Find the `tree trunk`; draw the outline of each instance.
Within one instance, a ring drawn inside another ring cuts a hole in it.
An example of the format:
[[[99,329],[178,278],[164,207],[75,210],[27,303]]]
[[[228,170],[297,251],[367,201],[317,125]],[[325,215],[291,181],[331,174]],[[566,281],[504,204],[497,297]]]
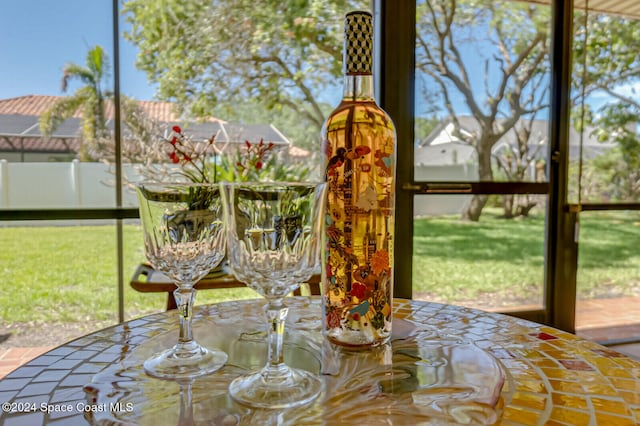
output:
[[[475,222],[479,220],[482,211],[488,200],[488,195],[482,195],[478,194],[473,196],[471,201],[462,215],[462,220]]]
[[[503,196],[503,202],[504,216],[506,219],[510,219],[514,217],[513,211],[514,207],[514,195],[512,194],[506,194],[504,195]]]
[[[495,142],[490,140],[488,139],[480,139],[476,147],[476,151],[478,156],[478,169],[480,181],[485,181],[492,182],[493,180],[491,161],[491,148]],[[488,200],[488,195],[478,194],[473,196],[471,201],[465,210],[462,214],[461,219],[468,221],[478,221],[483,210]]]
[[[537,201],[535,199],[531,199],[527,194],[523,200],[519,200],[518,205],[516,209],[516,215],[525,217],[529,217],[529,212],[537,205]]]

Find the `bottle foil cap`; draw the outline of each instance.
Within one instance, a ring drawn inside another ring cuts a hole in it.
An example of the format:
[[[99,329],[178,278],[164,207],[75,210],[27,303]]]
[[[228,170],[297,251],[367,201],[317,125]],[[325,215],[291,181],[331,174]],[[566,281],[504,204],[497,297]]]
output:
[[[344,57],[345,71],[346,75],[372,74],[373,40],[373,21],[371,12],[361,11],[353,11],[345,15],[345,42]]]

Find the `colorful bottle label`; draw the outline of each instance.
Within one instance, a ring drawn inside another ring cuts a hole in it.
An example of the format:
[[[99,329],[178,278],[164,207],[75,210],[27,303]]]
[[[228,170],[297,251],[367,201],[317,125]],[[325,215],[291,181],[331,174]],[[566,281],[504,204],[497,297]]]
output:
[[[372,102],[356,102],[337,109],[327,121],[324,151],[326,158],[325,178],[328,184],[327,212],[325,218],[326,246],[324,256],[323,286],[324,296],[325,334],[329,340],[340,345],[356,347],[376,346],[387,341],[391,331],[391,323],[393,276],[394,180],[395,131],[393,125],[384,112]]]

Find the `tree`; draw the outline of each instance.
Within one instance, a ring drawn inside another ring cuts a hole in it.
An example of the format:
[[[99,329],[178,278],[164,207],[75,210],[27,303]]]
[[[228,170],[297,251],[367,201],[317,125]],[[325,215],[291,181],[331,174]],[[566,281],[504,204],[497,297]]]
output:
[[[440,120],[434,115],[424,117],[415,117],[415,140],[418,142],[423,140],[427,138],[432,131],[436,128]]]
[[[603,179],[601,187],[606,197],[619,202],[640,202],[640,136],[637,131],[637,125],[640,120],[640,105],[633,100],[612,102],[601,109],[601,115],[595,121],[597,125],[596,133],[601,141],[615,141],[618,145],[606,153],[594,159],[591,165]]]
[[[145,113],[136,100],[122,95],[121,99],[122,123],[122,140],[120,152],[121,159],[124,164],[134,164],[139,165],[141,169],[149,169],[160,174],[157,178],[169,178],[168,174],[162,173],[153,167],[169,162],[168,152],[165,148],[166,142],[164,137],[170,130],[169,123],[162,123],[150,117]],[[106,134],[97,140],[96,149],[94,157],[104,163],[110,165],[116,165],[116,155],[115,138],[110,134]]]
[[[298,121],[318,134],[329,109],[320,100],[323,93],[341,86],[343,16],[345,11],[369,5],[367,0],[297,0],[284,2],[277,0],[256,1],[246,0],[167,0],[160,2],[150,2],[143,0],[129,0],[122,9],[132,29],[125,36],[140,49],[136,66],[145,71],[149,80],[158,84],[158,98],[175,101],[181,109],[193,117],[216,115],[235,121],[251,121],[251,117],[239,116],[238,104],[254,103],[275,114],[293,110]]]
[[[593,160],[588,166],[597,172],[597,176],[590,175],[599,183],[598,187],[605,197],[617,201],[630,201],[637,202],[640,198],[640,137],[637,126],[640,122],[640,105],[636,88],[640,82],[640,21],[636,20],[599,14],[586,16],[582,13],[579,20],[581,39],[575,45],[575,74],[582,78],[578,80],[585,97],[596,94],[604,94],[609,100],[595,111],[588,104],[584,115],[586,123],[594,126],[596,135],[600,141],[614,141],[618,144],[615,149]]]
[[[512,169],[510,180],[522,180],[523,160],[530,161],[536,156],[528,151],[526,123],[547,107],[549,60],[549,8],[520,3],[479,0],[428,0],[418,7],[417,68],[430,78],[444,104],[444,108],[455,123],[462,105],[454,100],[459,98],[477,122],[479,131],[471,135],[462,134],[457,124],[457,136],[474,147],[478,155],[480,180],[493,180],[494,165],[505,173],[505,158],[491,160],[492,146],[512,128],[518,137],[512,160],[521,163]],[[608,175],[608,194],[635,199],[640,188],[636,167],[640,162],[640,138],[637,130],[640,114],[640,105],[631,89],[640,82],[640,21],[601,14],[591,15],[585,27],[584,13],[576,13],[576,33],[588,36],[584,45],[578,38],[574,44],[574,71],[572,99],[574,107],[573,126],[582,129],[575,106],[579,104],[582,93],[587,97],[598,92],[605,93],[613,100],[597,111],[587,110],[585,123],[594,125],[601,140],[615,141],[619,144],[613,152],[597,161],[590,162],[590,167]],[[486,195],[475,196],[463,215],[464,219],[477,220],[487,199]],[[475,71],[479,55],[486,61],[482,73]],[[585,52],[587,56],[587,69],[581,69]],[[531,203],[517,207],[526,210]],[[486,32],[488,36],[482,40],[479,35]],[[481,73],[482,79],[473,78]]]
[[[584,86],[586,97],[597,92],[603,92],[610,96],[612,100],[639,106],[637,97],[634,92],[627,93],[619,92],[620,88],[625,86],[629,87],[640,82],[640,56],[638,52],[640,48],[640,20],[601,14],[589,15],[586,24],[584,20],[585,16],[583,12],[577,20],[578,28],[576,32],[580,35],[574,44],[574,75],[581,77],[573,82]],[[587,56],[585,62],[585,47]]]
[[[548,9],[526,4],[488,0],[428,0],[418,6],[416,68],[430,78],[436,92],[444,102],[444,108],[453,122],[455,136],[474,147],[477,154],[480,181],[493,181],[492,147],[523,118],[536,113],[547,107],[544,90],[538,90],[547,77],[549,44],[549,14]],[[462,105],[453,101],[456,97],[461,98],[464,105],[478,124],[478,131],[471,134],[462,133],[458,117]],[[463,219],[477,221],[488,199],[487,195],[475,195],[462,215]],[[477,67],[478,56],[484,60],[483,79],[474,78],[479,74],[473,67]],[[483,39],[478,37],[485,29],[488,35]]]
[[[518,123],[511,129],[515,136],[515,146],[507,147],[492,154],[494,158],[498,171],[504,175],[508,181],[525,181],[530,174],[533,165],[535,175],[533,180],[540,181],[544,179],[544,174],[539,168],[545,164],[540,161],[539,155],[544,145],[539,143],[532,147],[531,142],[536,116],[534,114]],[[509,219],[520,216],[526,217],[529,213],[538,203],[538,197],[527,194],[503,194],[504,218]]]
[[[76,90],[73,95],[61,98],[54,103],[50,108],[41,115],[39,122],[42,134],[49,137],[60,124],[80,111],[82,123],[82,134],[80,138],[79,157],[81,161],[89,161],[93,159],[89,151],[94,148],[98,140],[108,134],[105,116],[105,100],[111,96],[110,92],[102,87],[108,75],[109,69],[108,57],[101,46],[96,46],[88,50],[84,66],[73,63],[68,63],[64,66],[61,87],[62,92],[67,92],[70,80],[79,80],[83,85]]]
[[[250,122],[257,110],[283,118],[288,111],[307,132],[304,138],[310,146],[330,108],[321,102],[322,94],[340,85],[342,17],[347,10],[368,6],[369,2],[361,0],[295,0],[284,2],[273,0],[254,2],[247,0],[164,0],[160,2],[129,0],[122,9],[132,29],[126,35],[139,48],[138,67],[145,71],[150,81],[159,85],[158,97],[175,102],[193,117],[220,116],[230,120]],[[419,78],[425,77],[432,92],[426,96],[439,95],[446,113],[456,125],[456,136],[475,148],[479,164],[479,180],[493,181],[496,164],[491,148],[511,130],[526,135],[520,125],[543,113],[548,106],[550,22],[550,7],[523,2],[496,2],[492,0],[419,0],[417,8],[416,64]],[[637,59],[639,35],[634,31],[626,33],[623,25],[609,31],[609,25],[618,25],[618,18],[603,18],[588,31],[593,35],[589,49],[595,53],[609,44],[623,52],[625,43],[634,47],[627,50],[619,67],[610,57],[598,59],[588,90],[599,80],[604,88],[627,80],[625,67]],[[477,195],[462,216],[468,220],[478,220],[488,196]],[[480,129],[470,135],[462,133],[456,116],[470,113]],[[531,154],[523,151],[521,158],[531,158]]]

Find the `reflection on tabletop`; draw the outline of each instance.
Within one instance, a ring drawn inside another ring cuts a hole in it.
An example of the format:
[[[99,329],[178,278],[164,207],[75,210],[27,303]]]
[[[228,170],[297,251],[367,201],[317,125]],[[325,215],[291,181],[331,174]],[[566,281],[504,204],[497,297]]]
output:
[[[493,356],[465,339],[401,317],[394,318],[392,343],[368,351],[350,352],[327,343],[321,335],[319,299],[293,298],[284,347],[285,363],[320,374],[326,389],[316,401],[297,409],[265,410],[246,407],[233,401],[228,394],[228,386],[234,378],[261,367],[266,360],[265,330],[261,323],[263,302],[229,302],[208,307],[210,315],[194,324],[203,345],[219,348],[229,354],[229,360],[223,369],[208,376],[197,378],[188,384],[150,378],[141,368],[141,361],[173,338],[175,330],[155,336],[136,347],[121,361],[96,376],[85,388],[88,399],[97,403],[134,408],[131,412],[126,410],[86,414],[87,418],[96,424],[128,423],[143,424],[325,424],[360,421],[365,418],[368,423],[405,424],[409,418],[413,424],[434,421],[438,424],[492,424],[499,418],[505,405],[511,400],[513,386],[509,386],[509,374]],[[238,318],[242,318],[242,327],[237,327]]]

